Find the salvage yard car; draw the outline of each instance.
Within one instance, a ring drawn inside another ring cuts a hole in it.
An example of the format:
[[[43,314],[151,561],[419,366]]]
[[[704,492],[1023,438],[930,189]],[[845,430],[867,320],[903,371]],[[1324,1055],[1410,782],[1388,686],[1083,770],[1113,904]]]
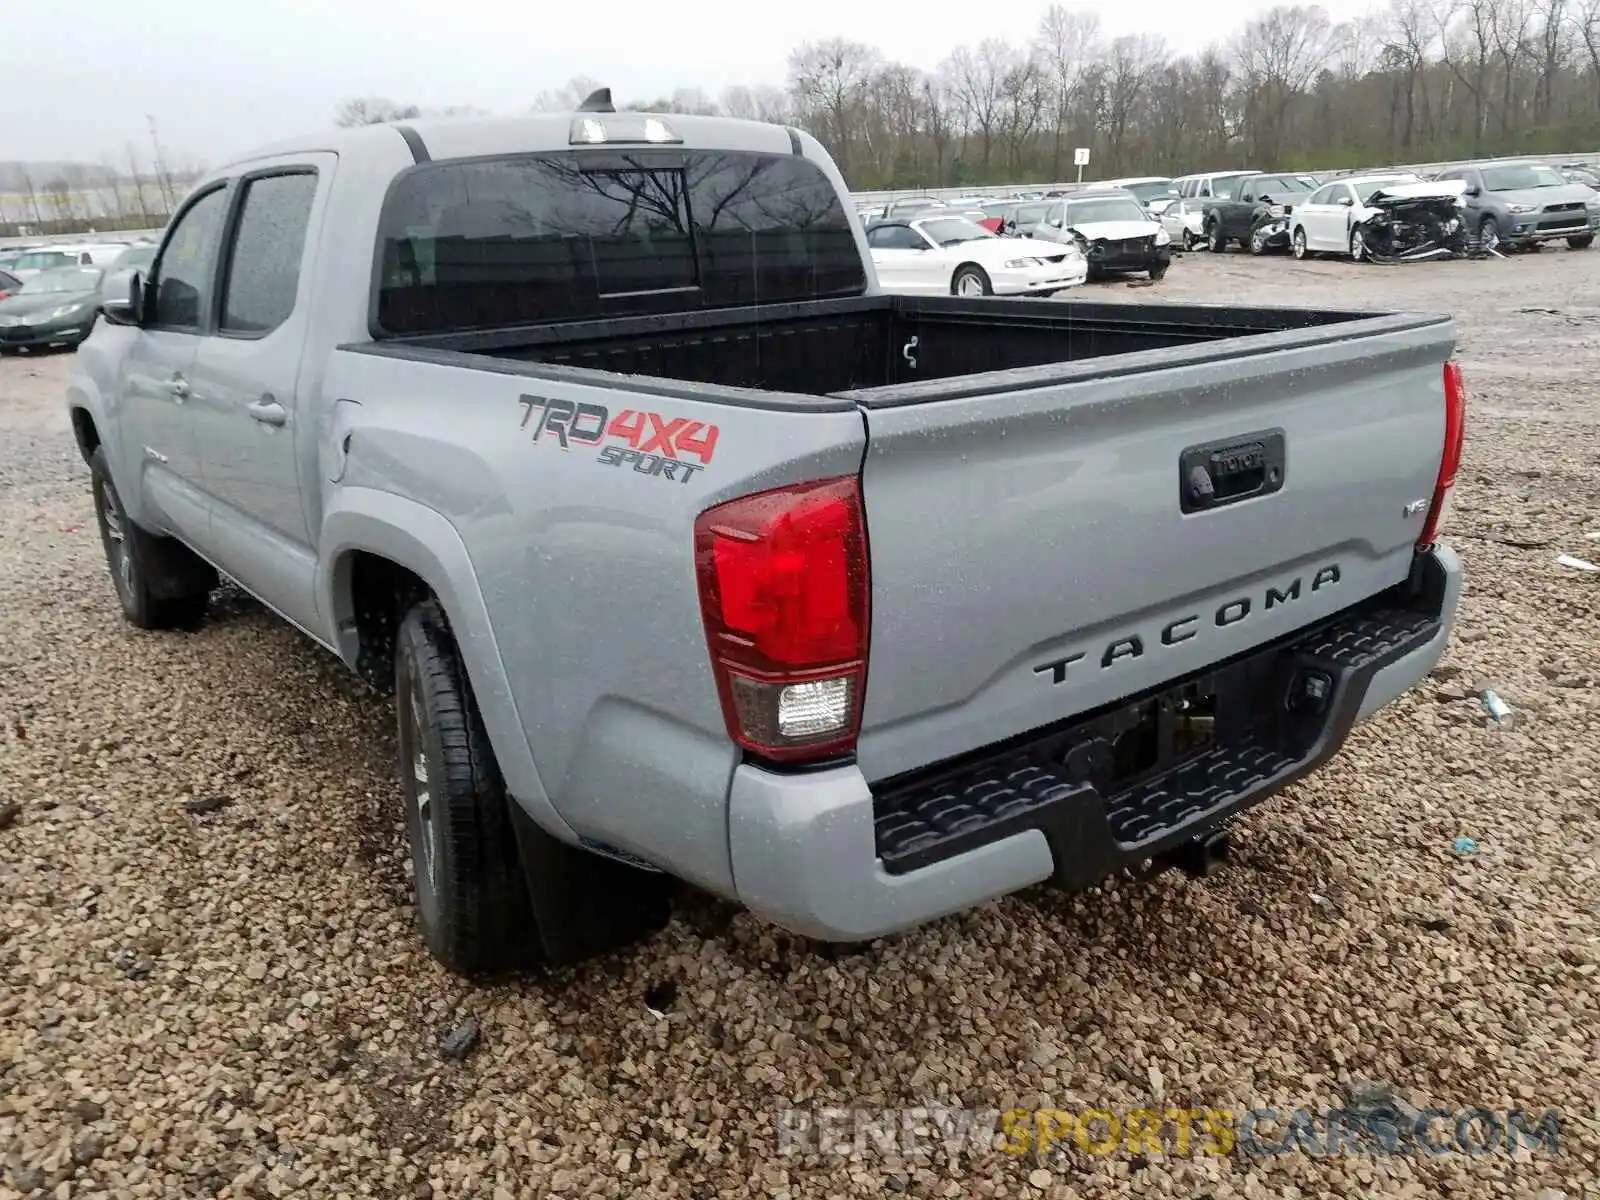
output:
[[[886,221],[871,225],[866,235],[879,283],[887,291],[910,294],[1001,295],[1048,295],[1085,282],[1089,267],[1076,246],[1059,247],[1025,239],[997,236],[964,217],[943,215],[905,222]]]
[[[1125,869],[1214,863],[1230,818],[1332,759],[1353,726],[1423,679],[1442,655],[1460,596],[1461,566],[1437,535],[1460,461],[1465,399],[1447,315],[885,294],[839,172],[815,138],[793,128],[707,117],[616,113],[602,93],[573,114],[386,124],[322,132],[238,159],[202,177],[174,216],[150,271],[113,300],[78,356],[66,398],[121,613],[139,629],[194,629],[221,571],[394,699],[400,786],[420,930],[439,960],[463,972],[584,958],[646,934],[665,921],[674,876],[810,938],[860,943],[1044,881],[1081,889]]]
[[[1209,251],[1222,253],[1236,241],[1258,255],[1271,248],[1262,232],[1264,226],[1276,223],[1283,244],[1287,246],[1287,227],[1284,223],[1291,214],[1294,204],[1315,189],[1315,183],[1307,177],[1293,174],[1256,174],[1231,181],[1230,195],[1216,195],[1203,206],[1202,229]]]
[[[1324,185],[1294,206],[1290,220],[1292,249],[1295,258],[1305,258],[1310,253],[1345,254],[1359,261],[1367,256],[1365,223],[1381,211],[1369,204],[1372,195],[1386,185],[1418,183],[1420,179],[1414,173],[1391,173],[1346,177]]]
[[[1148,273],[1151,280],[1161,280],[1171,264],[1171,240],[1162,226],[1130,193],[1117,189],[1085,189],[1054,203],[1033,234],[1033,238],[1077,247],[1087,261],[1087,276],[1090,281],[1132,272]]]
[[[1583,183],[1566,181],[1559,172],[1543,164],[1495,162],[1449,169],[1435,176],[1436,181],[1460,181],[1464,186],[1465,220],[1478,245],[1487,252],[1502,248],[1521,249],[1551,240],[1565,240],[1572,250],[1588,249],[1600,227],[1600,195]]]
[[[66,267],[42,272],[24,281],[17,292],[0,301],[0,353],[26,348],[40,349],[52,346],[76,346],[88,336],[97,319],[104,271],[94,267]]]

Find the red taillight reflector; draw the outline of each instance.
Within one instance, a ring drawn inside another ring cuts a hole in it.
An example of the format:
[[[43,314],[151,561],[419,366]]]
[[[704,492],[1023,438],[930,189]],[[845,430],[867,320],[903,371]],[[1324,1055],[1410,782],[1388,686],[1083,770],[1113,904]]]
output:
[[[695,524],[696,567],[708,644],[729,735],[747,750],[782,763],[823,758],[853,750],[858,733],[867,657],[869,586],[865,523],[858,478],[852,476],[788,486],[736,499],[702,513]]]
[[[1458,363],[1450,361],[1443,365],[1444,399],[1445,403],[1444,442],[1436,485],[1424,527],[1417,544],[1421,548],[1431,547],[1436,542],[1439,528],[1447,511],[1450,498],[1459,470],[1464,449],[1466,394],[1463,373]]]

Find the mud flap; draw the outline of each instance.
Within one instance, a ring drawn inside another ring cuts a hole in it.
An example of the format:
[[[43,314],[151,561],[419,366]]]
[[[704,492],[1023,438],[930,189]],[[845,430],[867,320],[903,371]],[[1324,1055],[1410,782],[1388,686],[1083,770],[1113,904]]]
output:
[[[599,956],[645,939],[662,929],[670,918],[672,877],[635,868],[558,840],[539,827],[514,798],[507,801],[545,961],[556,967]]]

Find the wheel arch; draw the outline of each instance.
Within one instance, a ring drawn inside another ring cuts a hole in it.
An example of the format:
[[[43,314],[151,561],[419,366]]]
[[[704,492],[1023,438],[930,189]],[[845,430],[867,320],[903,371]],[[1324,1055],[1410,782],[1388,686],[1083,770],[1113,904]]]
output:
[[[380,681],[392,668],[393,632],[404,609],[417,598],[432,595],[444,611],[509,793],[539,826],[564,841],[576,843],[577,835],[555,809],[541,780],[468,552],[456,528],[437,510],[393,494],[365,488],[346,488],[337,493],[324,515],[317,587],[319,609],[327,615],[332,644],[345,663],[369,680]]]

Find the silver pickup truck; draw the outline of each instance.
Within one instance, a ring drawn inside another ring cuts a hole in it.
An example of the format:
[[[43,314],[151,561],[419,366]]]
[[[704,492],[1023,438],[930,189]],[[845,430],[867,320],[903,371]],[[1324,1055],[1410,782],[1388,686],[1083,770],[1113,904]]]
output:
[[[1120,871],[1209,862],[1229,818],[1330,759],[1353,726],[1424,677],[1443,652],[1461,587],[1458,558],[1435,538],[1461,455],[1464,395],[1448,316],[882,295],[841,175],[815,139],[792,128],[711,118],[617,113],[602,98],[576,114],[332,130],[233,162],[200,182],[172,221],[148,274],[111,302],[80,352],[68,399],[121,609],[141,629],[195,627],[222,572],[393,697],[420,926],[437,958],[461,972],[577,960],[647,934],[665,920],[676,880],[721,895],[794,932],[832,942],[866,941],[1043,881],[1083,888]]]

